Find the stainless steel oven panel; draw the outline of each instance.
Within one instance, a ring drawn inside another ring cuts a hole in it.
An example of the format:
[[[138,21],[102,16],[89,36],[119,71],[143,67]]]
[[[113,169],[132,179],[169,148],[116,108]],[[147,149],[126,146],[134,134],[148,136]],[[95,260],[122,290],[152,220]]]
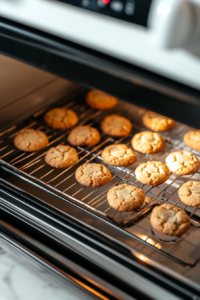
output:
[[[37,198],[34,198],[33,201],[25,203],[24,200],[20,200],[20,196],[10,197],[8,192],[1,194],[1,209],[8,211],[10,215],[15,215],[26,223],[30,224],[46,234],[51,236],[55,240],[59,239],[59,242],[66,243],[70,246],[74,245],[75,249],[80,246],[80,237],[87,238],[81,245],[85,248],[80,251],[86,255],[85,244],[87,249],[88,241],[95,243],[91,249],[91,253],[87,254],[90,259],[94,258],[94,262],[102,263],[102,267],[115,274],[119,274],[119,278],[126,279],[129,284],[133,283],[133,277],[129,275],[125,277],[125,274],[121,275],[121,267],[128,263],[128,268],[131,268],[130,272],[134,271],[138,264],[135,259],[141,264],[140,267],[143,271],[146,269],[147,273],[152,276],[157,280],[162,280],[174,288],[178,287],[177,283],[183,282],[191,288],[199,290],[199,284],[193,282],[193,278],[189,279],[183,275],[191,268],[187,265],[180,262],[176,261],[169,256],[163,255],[161,251],[156,251],[149,245],[140,241],[137,237],[132,236],[128,232],[98,218],[73,204],[65,203],[64,207],[58,197],[43,191],[37,186],[32,187],[32,183],[24,182],[23,179],[13,174],[2,173],[5,184],[8,180],[10,186],[18,190],[18,194],[27,197],[31,200],[30,196],[34,194]],[[115,261],[122,260],[120,270],[110,267],[107,260],[105,266],[98,256],[97,252],[100,252],[100,256],[106,258],[110,252],[106,252],[106,256],[103,254],[105,250],[111,251],[111,255],[115,255]],[[67,232],[66,228],[71,228],[66,224],[71,219],[81,226],[78,230],[73,228],[72,231],[78,233],[79,237],[76,241],[73,239],[67,242],[66,236]],[[47,207],[48,211],[42,212],[42,207],[46,198],[54,202],[54,211],[52,206]],[[155,271],[156,269],[160,272],[176,279],[172,282],[168,279]],[[107,240],[96,240],[95,236],[89,236],[90,229],[96,235]],[[48,218],[48,212],[54,214],[46,223],[44,219]],[[189,289],[187,292],[181,285],[181,292],[190,294]],[[39,205],[39,208],[34,208],[33,203]],[[81,228],[85,228],[86,232],[81,232]],[[59,224],[64,226],[61,231]],[[198,282],[194,271],[193,275]],[[62,207],[62,214],[59,208]],[[150,267],[147,270],[145,265]],[[110,241],[108,245],[106,241]],[[4,199],[8,197],[10,199]],[[58,225],[58,231],[56,228]]]
[[[71,216],[62,220],[50,215],[46,212],[42,212],[41,207],[39,210],[30,204],[20,200],[20,196],[10,197],[8,192],[4,193],[1,189],[1,203],[0,201],[1,210],[7,212],[14,217],[19,218],[23,223],[33,227],[39,231],[50,237],[55,241],[77,252],[116,277],[142,292],[145,285],[145,293],[155,299],[159,299],[162,292],[162,299],[180,299],[185,295],[193,298],[193,293],[182,286],[181,289],[177,284],[176,279],[182,280],[181,276],[174,273],[167,267],[174,265],[175,270],[182,273],[189,268],[185,265],[179,264],[173,261],[159,253],[155,254],[154,249],[154,262],[151,258],[139,265],[133,258],[140,260],[140,256],[147,257],[147,252],[151,253],[151,250],[136,239],[130,238],[130,235],[115,227],[110,224],[99,219],[71,205],[67,206]],[[163,278],[155,270],[159,265],[159,261],[163,263],[162,272],[166,272],[171,275],[175,275],[175,282],[171,282],[168,277]],[[77,229],[68,223],[71,218],[75,218],[83,229],[86,228],[84,233],[81,229]],[[90,235],[90,228],[95,233],[102,237],[104,236],[107,239],[99,241]],[[159,280],[168,286],[167,290],[163,290],[162,284],[154,285]],[[154,267],[146,269],[145,264]],[[111,242],[110,247],[105,241],[107,240]],[[75,238],[77,233],[80,238]],[[185,283],[190,284],[185,278]],[[173,293],[178,291],[177,296]],[[129,255],[131,250],[133,256]],[[193,288],[196,286],[192,283]],[[5,225],[3,221],[1,224]],[[138,270],[143,273],[139,273]]]

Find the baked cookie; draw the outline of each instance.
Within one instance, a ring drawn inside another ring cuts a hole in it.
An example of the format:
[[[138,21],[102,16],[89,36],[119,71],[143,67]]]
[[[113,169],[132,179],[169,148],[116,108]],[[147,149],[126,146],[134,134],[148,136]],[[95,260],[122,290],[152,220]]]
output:
[[[107,197],[108,202],[111,207],[119,211],[130,211],[138,209],[144,202],[145,198],[145,194],[143,190],[131,185],[125,184],[121,184],[123,185],[116,186],[109,190]]]
[[[70,132],[70,133],[67,140],[68,140],[69,143],[76,146],[86,146],[84,145],[92,146],[96,144],[100,141],[100,134],[97,129],[94,128],[89,126],[79,126],[75,128]]]
[[[87,163],[89,164],[84,164],[82,165],[76,170],[75,175],[76,180],[81,184],[85,186],[98,187],[99,187],[106,184],[107,183],[111,180],[112,176],[109,170],[103,165],[94,163],[95,164]]]
[[[91,108],[99,110],[106,110],[111,109],[115,107],[117,103],[117,99],[115,97],[111,96],[99,91],[95,90],[91,90],[87,95],[86,100],[86,102]]]
[[[38,130],[30,129],[23,129],[15,136],[14,140],[14,144],[18,149],[23,151],[30,152],[38,151],[46,147],[48,144],[49,143],[48,138],[44,132]]]
[[[156,113],[151,111],[147,111],[142,118],[143,123],[146,127],[155,131],[164,131],[171,130],[175,125],[175,121],[172,119]]]
[[[136,161],[136,156],[133,150],[129,148],[124,144],[112,144],[114,145],[107,146],[103,151],[101,156],[102,156],[103,161],[107,164],[117,166],[128,166],[132,164]]]
[[[183,140],[185,144],[189,147],[198,151],[200,151],[200,130],[192,130],[188,132],[184,135]]]
[[[135,173],[136,179],[144,184],[156,186],[165,182],[169,177],[169,170],[167,166],[162,163],[158,161],[147,161],[149,162],[142,163],[136,168]]]
[[[131,142],[133,149],[140,152],[144,154],[148,154],[155,153],[159,152],[163,150],[165,146],[165,142],[163,138],[160,134],[153,132],[148,131],[144,131],[134,135]]]
[[[178,193],[181,200],[181,201],[190,206],[197,207],[199,207],[200,205],[200,182],[194,181],[190,181],[185,183],[179,188]]]
[[[104,119],[101,123],[101,130],[106,134],[112,136],[120,137],[128,135],[131,132],[132,126],[131,122],[126,118],[118,115],[112,114],[113,115],[106,116]]]
[[[173,205],[169,204],[162,204],[162,205],[154,207],[154,208],[151,214],[150,220],[152,227],[163,234],[171,236],[180,236],[187,232],[190,226],[190,219],[186,212],[183,210]]]
[[[68,129],[74,126],[78,123],[79,120],[78,117],[75,112],[74,113],[71,109],[61,108],[53,108],[45,114],[44,119],[47,125],[55,129],[61,129],[63,130]]]
[[[179,151],[173,152],[168,155],[165,160],[166,164],[170,171],[178,175],[188,175],[194,173],[199,169],[200,165],[199,161],[196,156],[192,153],[188,151],[184,150],[185,151]]]
[[[79,158],[78,157],[77,151],[73,148],[67,145],[58,145],[58,146],[50,148],[47,153],[45,157],[45,159],[46,163],[55,168],[67,168],[73,165],[78,162]]]

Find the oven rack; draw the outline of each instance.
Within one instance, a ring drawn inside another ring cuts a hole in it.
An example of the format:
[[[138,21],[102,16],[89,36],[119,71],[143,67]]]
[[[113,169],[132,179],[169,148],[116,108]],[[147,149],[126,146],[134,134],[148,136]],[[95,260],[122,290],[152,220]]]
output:
[[[67,169],[55,169],[45,163],[44,157],[48,149],[59,144],[67,144],[67,136],[71,130],[64,131],[51,129],[44,123],[43,118],[46,108],[36,113],[29,119],[6,130],[0,134],[0,159],[8,166],[14,170],[27,175],[30,181],[35,180],[40,184],[49,188],[55,192],[85,207],[94,213],[107,219],[117,225],[123,227],[136,221],[156,201],[172,203],[186,210],[190,217],[194,226],[199,228],[200,209],[184,206],[178,196],[177,191],[181,184],[190,179],[195,180],[200,180],[200,175],[198,172],[188,176],[178,176],[171,173],[169,179],[163,184],[156,187],[144,185],[137,181],[134,174],[135,168],[141,163],[148,160],[155,160],[164,161],[165,157],[171,152],[176,150],[185,149],[191,150],[182,143],[182,135],[190,128],[177,122],[176,128],[168,132],[161,133],[165,139],[166,143],[165,149],[160,153],[148,155],[144,155],[135,151],[137,158],[136,162],[129,167],[117,167],[106,165],[112,174],[112,178],[110,182],[103,186],[98,188],[86,187],[81,186],[75,179],[74,173],[77,167],[82,164],[87,162],[104,164],[100,155],[105,146],[115,143],[124,143],[131,148],[131,138],[135,133],[146,129],[140,123],[141,117],[145,110],[135,106],[131,105],[131,111],[126,102],[120,101],[116,108],[111,111],[94,111],[86,106],[84,100],[84,95],[68,102],[64,107],[69,108],[75,111],[79,117],[79,125],[90,125],[100,130],[99,125],[102,119],[108,114],[115,113],[126,116],[133,121],[133,128],[131,134],[122,138],[113,138],[101,133],[101,139],[99,143],[92,147],[75,147],[79,156],[79,162]],[[146,195],[145,202],[141,208],[135,212],[118,212],[109,206],[106,197],[108,190],[114,186],[123,183],[131,184],[143,189]],[[14,146],[13,141],[14,136],[23,128],[30,128],[42,130],[46,133],[49,139],[49,143],[48,147],[40,151],[31,153],[23,152],[19,150]],[[200,157],[200,153],[192,150],[193,153]]]

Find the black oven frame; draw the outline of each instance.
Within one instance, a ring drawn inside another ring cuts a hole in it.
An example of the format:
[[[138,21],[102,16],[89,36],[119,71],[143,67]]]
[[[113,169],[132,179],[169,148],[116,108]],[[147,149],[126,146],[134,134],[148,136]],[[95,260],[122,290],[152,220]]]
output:
[[[178,121],[199,129],[200,127],[199,117],[200,113],[200,90],[188,86],[135,65],[127,63],[123,61],[110,56],[63,39],[16,22],[1,17],[0,53],[11,57],[61,77],[85,86],[89,88],[95,88],[111,94],[121,99],[168,116]]]

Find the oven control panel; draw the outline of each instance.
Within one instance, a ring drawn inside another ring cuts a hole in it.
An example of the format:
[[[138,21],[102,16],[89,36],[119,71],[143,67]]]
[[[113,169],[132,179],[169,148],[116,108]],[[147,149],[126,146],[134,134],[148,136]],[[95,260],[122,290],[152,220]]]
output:
[[[147,21],[150,8],[152,0],[57,0],[57,1],[80,7],[81,8],[92,11],[109,16],[136,24],[147,27]]]

